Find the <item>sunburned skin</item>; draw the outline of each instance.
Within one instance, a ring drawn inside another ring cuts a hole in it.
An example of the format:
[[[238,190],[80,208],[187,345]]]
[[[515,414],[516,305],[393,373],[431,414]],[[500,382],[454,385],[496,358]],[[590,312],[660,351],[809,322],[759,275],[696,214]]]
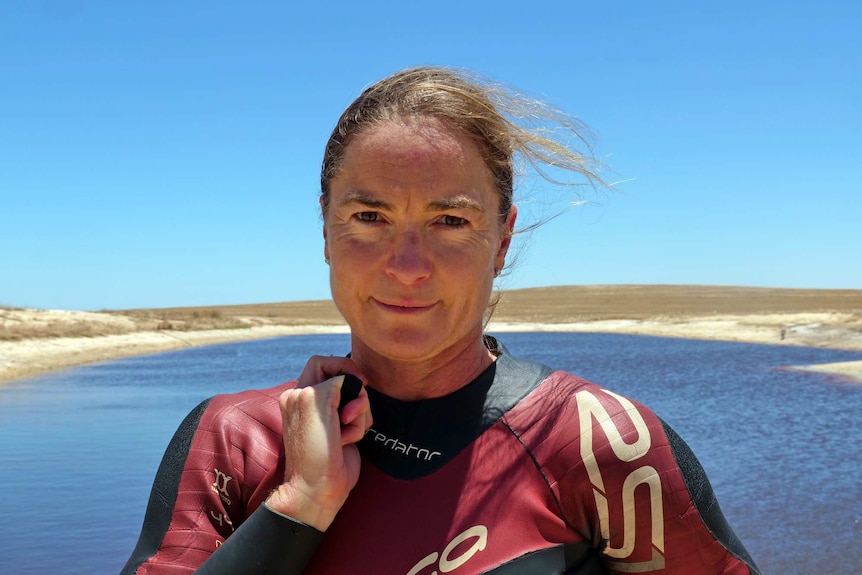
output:
[[[337,176],[331,182],[328,208],[324,216],[325,257],[329,260],[333,300],[351,328],[352,357],[373,388],[403,399],[442,396],[479,374],[493,359],[481,345],[484,313],[496,274],[504,265],[517,212],[513,206],[503,223],[500,217],[500,198],[478,148],[470,138],[433,119],[387,122],[359,133],[347,149]]]

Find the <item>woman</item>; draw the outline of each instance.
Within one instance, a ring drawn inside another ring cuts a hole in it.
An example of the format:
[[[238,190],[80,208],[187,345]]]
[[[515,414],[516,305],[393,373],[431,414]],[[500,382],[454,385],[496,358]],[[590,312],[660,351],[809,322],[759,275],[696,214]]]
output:
[[[215,397],[198,407],[181,425],[158,471],[140,540],[123,573],[324,573],[391,574],[474,573],[517,574],[658,572],[677,574],[757,573],[753,563],[722,516],[700,466],[683,441],[646,408],[574,376],[511,357],[502,345],[482,333],[494,280],[504,267],[518,212],[512,198],[516,155],[537,167],[544,162],[599,183],[586,157],[550,138],[544,120],[552,119],[578,137],[578,125],[547,108],[464,74],[438,67],[402,71],[371,86],[343,113],[327,144],[322,168],[320,204],[333,299],[352,330],[350,357],[312,357],[297,381],[276,388]],[[351,375],[364,382],[355,398],[340,396]],[[518,117],[539,121],[531,131],[511,120]]]

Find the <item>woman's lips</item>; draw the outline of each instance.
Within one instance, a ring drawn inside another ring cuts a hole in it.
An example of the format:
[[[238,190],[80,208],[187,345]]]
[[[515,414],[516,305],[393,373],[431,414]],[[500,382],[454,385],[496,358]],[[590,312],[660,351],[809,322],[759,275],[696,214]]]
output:
[[[437,304],[435,303],[428,304],[413,302],[395,302],[391,301],[387,302],[375,299],[374,298],[375,303],[385,311],[398,314],[410,315],[419,314],[429,310]]]

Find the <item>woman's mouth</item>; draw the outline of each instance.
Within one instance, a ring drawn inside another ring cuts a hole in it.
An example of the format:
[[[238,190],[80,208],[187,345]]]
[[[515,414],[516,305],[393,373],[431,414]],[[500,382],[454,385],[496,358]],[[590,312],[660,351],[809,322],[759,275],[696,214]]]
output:
[[[424,303],[409,301],[383,301],[374,299],[375,303],[387,312],[405,315],[413,315],[420,314],[429,310],[437,304],[433,303],[428,304]]]

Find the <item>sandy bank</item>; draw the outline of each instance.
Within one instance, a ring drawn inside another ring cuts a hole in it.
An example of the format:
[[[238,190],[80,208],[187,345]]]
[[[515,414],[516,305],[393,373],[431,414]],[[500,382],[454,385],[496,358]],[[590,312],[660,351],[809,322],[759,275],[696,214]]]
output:
[[[792,345],[854,350],[862,350],[862,331],[843,314],[829,313],[810,313],[806,314],[769,314],[730,316],[679,317],[644,320],[605,320],[559,323],[513,322],[492,322],[489,327],[490,332],[538,331],[619,333],[785,345]],[[188,347],[291,335],[323,333],[348,333],[346,325],[258,325],[253,327],[186,331],[160,330],[113,334],[88,337],[32,337],[15,340],[0,341],[0,383],[63,368],[136,355],[155,353]],[[126,323],[127,318],[113,318],[87,312],[53,312],[41,310],[37,315],[42,322],[81,321],[84,313],[89,321]],[[796,367],[804,370],[828,373],[862,382],[862,361],[846,363]],[[19,314],[29,314],[32,310],[18,310]],[[5,310],[7,320],[12,312]]]
[[[828,348],[862,351],[862,334],[857,323],[846,314],[820,313],[816,314],[766,314],[665,319],[661,320],[605,320],[576,323],[544,324],[510,322],[491,324],[491,331],[527,332],[533,331],[615,333],[754,343]],[[849,381],[862,383],[862,360],[827,364],[781,367],[786,369],[824,373]]]
[[[851,361],[849,362],[841,362],[815,365],[795,366],[787,368],[793,370],[814,372],[827,374],[849,381],[862,383],[862,361]]]
[[[488,331],[567,331],[617,333],[829,348],[862,351],[862,290],[822,290],[759,288],[723,286],[643,285],[589,285],[585,286],[561,286],[504,291]],[[93,312],[0,308],[0,383],[60,368],[188,347],[289,335],[348,332],[340,315],[331,300],[181,308],[170,308]],[[820,366],[798,366],[807,370],[825,372],[862,381],[858,362]]]
[[[272,325],[239,329],[223,329],[179,332],[165,331],[151,331],[89,337],[59,337],[24,339],[15,341],[0,341],[0,384],[21,378],[59,369],[125,357],[156,353],[184,348],[290,335],[324,333],[347,333],[347,326],[284,326]]]

